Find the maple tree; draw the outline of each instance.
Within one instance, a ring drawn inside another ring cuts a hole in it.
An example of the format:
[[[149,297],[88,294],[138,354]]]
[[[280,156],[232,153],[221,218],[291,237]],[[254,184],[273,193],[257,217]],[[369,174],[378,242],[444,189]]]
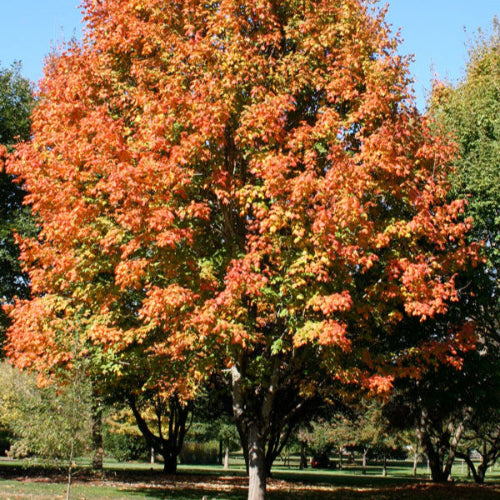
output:
[[[399,341],[398,323],[407,316],[419,320],[446,313],[449,302],[457,299],[454,274],[476,258],[476,246],[465,243],[470,222],[461,218],[464,202],[447,200],[447,172],[455,150],[445,137],[431,135],[427,121],[412,107],[406,61],[397,54],[397,40],[390,38],[382,13],[363,0],[269,0],[245,1],[85,0],[86,31],[84,41],[47,60],[39,104],[33,116],[33,140],[18,149],[7,167],[23,181],[41,228],[37,238],[22,240],[22,257],[31,279],[33,299],[17,302],[11,313],[14,322],[9,333],[9,355],[18,365],[49,373],[72,364],[69,332],[78,330],[81,350],[104,377],[121,377],[133,356],[156,358],[163,371],[155,371],[166,397],[174,392],[188,401],[205,375],[216,369],[230,377],[234,413],[249,472],[249,499],[264,499],[266,475],[289,435],[315,404],[350,386],[377,394],[390,390],[395,375],[416,375],[422,359],[453,359],[454,348],[472,346],[473,329],[453,326],[440,337],[417,337],[411,345]]]

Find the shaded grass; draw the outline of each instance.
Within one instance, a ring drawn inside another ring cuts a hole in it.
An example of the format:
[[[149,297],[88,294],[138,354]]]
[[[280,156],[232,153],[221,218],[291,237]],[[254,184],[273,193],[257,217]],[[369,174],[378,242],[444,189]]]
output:
[[[451,498],[463,500],[475,500],[480,499],[491,500],[500,498],[500,488],[492,486],[480,487],[473,485],[463,485],[404,484],[397,486],[382,486],[369,488],[310,485],[275,480],[271,480],[268,489],[269,500],[399,500],[447,500]],[[214,478],[205,478],[209,481],[193,481],[192,477],[189,482],[181,481],[151,484],[138,483],[104,482],[88,484],[78,482],[72,488],[70,497],[74,500],[136,500],[140,499],[175,500],[200,500],[205,494],[209,500],[246,500],[246,486],[234,480],[221,481]],[[52,482],[4,480],[0,480],[0,498],[16,500],[52,500],[64,499],[66,486],[62,483],[57,484]]]
[[[382,467],[371,466],[366,476],[362,475],[359,467],[351,466],[341,471],[310,469],[303,471],[281,467],[273,468],[273,477],[268,484],[268,500],[421,500],[453,500],[500,499],[499,470],[494,470],[490,477],[490,484],[482,487],[469,483],[437,485],[426,482],[425,467],[419,471],[423,474],[416,478],[411,477],[411,467],[403,462],[400,466],[391,468],[388,477],[381,477]],[[164,476],[159,465],[129,463],[123,464],[108,461],[103,475],[95,475],[81,463],[75,472],[71,495],[72,500],[136,500],[140,499],[185,500],[201,500],[204,495],[210,500],[245,500],[247,481],[244,469],[238,465],[229,471],[224,471],[221,467],[207,466],[179,466],[179,476]],[[32,464],[28,468],[21,462],[0,462],[0,499],[33,500],[64,499],[66,491],[66,471]],[[456,473],[464,471],[459,465]]]

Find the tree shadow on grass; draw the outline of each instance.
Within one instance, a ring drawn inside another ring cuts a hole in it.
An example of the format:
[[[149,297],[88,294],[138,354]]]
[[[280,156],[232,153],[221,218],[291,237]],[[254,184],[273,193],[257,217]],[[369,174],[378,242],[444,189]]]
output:
[[[444,485],[426,484],[407,484],[399,486],[389,486],[369,488],[351,487],[331,487],[297,484],[281,481],[274,481],[269,486],[267,499],[272,500],[412,500],[449,500],[453,498],[463,500],[498,500],[500,496],[500,485],[479,486],[475,485],[460,485],[448,484]],[[178,486],[172,489],[160,486],[156,487],[122,489],[131,498],[174,500],[200,500],[205,497],[209,500],[246,500],[247,495],[246,488],[239,485],[234,487],[227,485],[224,491],[218,490],[217,485],[208,483],[204,486],[198,485],[194,488]]]
[[[400,477],[388,476],[384,477],[380,474],[371,474],[363,475],[359,472],[349,471],[336,473],[322,472],[307,473],[301,472],[299,480],[295,471],[287,472],[281,472],[274,473],[272,477],[292,482],[315,485],[325,485],[337,487],[353,487],[372,488],[416,484],[426,481],[422,478]]]
[[[268,483],[268,500],[452,500],[492,500],[500,499],[500,483],[491,483],[484,486],[457,483],[435,484],[403,477],[385,478],[373,475],[362,476],[357,474],[312,472],[298,476],[280,471]],[[102,488],[103,493],[98,497],[90,495],[85,498],[140,500],[201,500],[205,495],[208,500],[247,500],[247,479],[243,473],[187,473],[171,476],[166,476],[156,471],[140,470],[109,470],[97,475],[88,470],[82,469],[75,472],[75,484],[87,484]],[[29,469],[16,467],[0,467],[0,477],[14,479],[21,482],[42,480],[48,483],[65,483],[66,479],[62,471],[40,468]]]

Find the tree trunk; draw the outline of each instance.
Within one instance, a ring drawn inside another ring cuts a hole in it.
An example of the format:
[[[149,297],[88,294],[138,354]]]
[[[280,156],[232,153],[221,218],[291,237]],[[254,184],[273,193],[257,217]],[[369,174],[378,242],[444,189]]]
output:
[[[283,374],[281,358],[277,355],[271,355],[269,359],[269,377],[264,384],[258,382],[252,383],[247,371],[250,358],[242,355],[241,360],[230,368],[231,380],[233,411],[243,450],[245,450],[245,460],[249,477],[249,500],[259,500],[265,498],[266,484],[266,479],[271,476],[271,468],[274,461],[282,453],[291,434],[304,416],[304,402],[300,396],[297,388],[293,385],[289,388],[286,376]]]
[[[164,464],[163,471],[165,474],[169,474],[173,475],[177,473],[177,455],[174,450],[172,450],[168,447],[164,446],[161,453],[164,460]]]
[[[420,418],[420,424],[417,428],[417,435],[421,449],[423,450],[427,458],[427,464],[431,474],[432,481],[437,482],[446,482],[449,476],[444,471],[443,454],[443,450],[438,446],[435,447],[427,430],[427,413],[426,409],[423,409]]]
[[[385,477],[387,476],[387,458],[385,454],[383,456],[383,471],[382,476]]]
[[[465,424],[468,419],[466,416],[461,423],[458,424],[452,433],[450,427],[451,440],[449,444],[448,451],[448,456],[445,465],[443,473],[447,482],[451,477],[451,473],[453,465],[456,455],[459,442],[465,429]]]
[[[419,442],[417,437],[415,444],[414,458],[413,465],[413,476],[416,477],[417,475],[418,466],[419,454]]]
[[[265,430],[269,428],[269,418],[272,408],[272,390],[269,398],[265,398],[262,407],[254,407],[252,412],[247,411],[251,408],[251,401],[248,400],[249,395],[244,393],[241,374],[235,365],[231,369],[232,381],[233,410],[237,427],[239,432],[243,448],[249,479],[248,500],[265,500],[266,492],[266,483],[268,464],[266,461],[265,438]]]
[[[364,448],[363,450],[362,461],[362,474],[365,475],[366,475],[367,460],[368,448]]]
[[[306,447],[306,443],[303,441],[301,441],[300,461],[300,469],[302,470],[307,468],[308,467],[307,460]]]
[[[177,457],[181,450],[186,432],[186,423],[189,412],[189,407],[181,405],[177,397],[171,397],[169,401],[168,438],[164,438],[161,429],[159,425],[159,436],[156,436],[150,429],[147,423],[141,415],[136,403],[135,397],[131,394],[128,399],[139,429],[148,443],[150,447],[154,447],[163,458],[164,462],[163,472],[167,474],[176,474],[177,470]],[[161,424],[161,418],[157,419]]]
[[[467,453],[457,453],[457,457],[463,459],[467,465],[468,469],[468,473],[467,477],[470,478],[471,472],[475,483],[480,484],[484,484],[485,475],[487,470],[488,464],[487,459],[485,462],[484,456],[482,461],[476,469],[476,467],[470,456],[470,453],[467,449]]]
[[[343,466],[343,446],[340,446],[339,449],[339,470],[342,470]]]
[[[256,423],[249,424],[248,447],[249,479],[248,500],[265,500],[266,494],[266,468],[264,446]]]
[[[483,441],[483,448],[481,456],[481,462],[477,469],[477,477],[475,477],[475,482],[478,484],[484,484],[485,476],[488,468],[489,462],[489,456],[487,448],[487,443],[485,439]],[[492,464],[494,463],[495,459],[493,459]]]
[[[229,444],[229,437],[227,437],[225,443],[224,463],[224,470],[228,470],[229,468],[229,453],[230,449]]]
[[[427,456],[428,462],[430,466],[432,480],[435,482],[445,482],[450,479],[453,463],[457,454],[457,448],[468,421],[472,413],[470,408],[465,408],[458,423],[451,421],[443,427],[443,422],[436,426],[436,422],[432,423],[426,408],[422,408],[419,421],[416,430],[419,443]],[[439,430],[438,436],[431,438],[431,431],[428,429],[434,429],[433,433],[436,434],[436,429]]]
[[[273,408],[275,403],[274,398],[270,393],[266,399],[271,400],[271,404],[267,404],[267,409],[263,408],[262,414],[263,414],[262,422],[268,422],[264,424],[268,429],[266,433],[266,454],[265,458],[266,462],[266,477],[272,477],[272,466],[277,457],[281,455],[294,429],[294,425],[287,425],[283,426],[283,421],[273,421],[271,417]]]
[[[92,391],[91,417],[92,423],[92,449],[93,453],[92,462],[92,466],[93,470],[102,471],[103,467],[103,409],[100,396],[94,391]]]
[[[478,467],[477,471],[477,475],[473,478],[477,484],[484,484],[486,472],[488,467],[488,463],[483,461]]]
[[[443,464],[442,460],[440,458],[438,453],[432,452],[427,452],[428,462],[431,473],[431,477],[434,482],[446,482],[448,479],[448,474],[444,471]]]

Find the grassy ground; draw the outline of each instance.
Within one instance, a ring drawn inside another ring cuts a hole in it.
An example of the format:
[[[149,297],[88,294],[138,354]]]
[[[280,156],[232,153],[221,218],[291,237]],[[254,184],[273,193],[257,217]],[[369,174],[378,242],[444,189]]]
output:
[[[492,471],[487,485],[482,487],[465,482],[465,471],[459,463],[454,471],[456,483],[444,485],[434,485],[427,482],[426,468],[420,468],[418,478],[412,478],[410,464],[401,463],[390,468],[388,478],[381,477],[381,467],[371,466],[366,476],[361,475],[360,467],[351,467],[341,471],[336,470],[328,471],[311,469],[300,471],[279,466],[275,468],[268,486],[270,500],[448,500],[500,499],[500,468]],[[103,477],[92,476],[83,468],[77,469],[70,496],[74,500],[136,500],[140,499],[199,500],[206,496],[208,500],[244,500],[246,496],[246,478],[240,464],[236,463],[230,471],[223,471],[221,467],[180,466],[178,476],[163,477],[158,465],[152,470],[150,464],[120,464],[108,462]],[[65,474],[37,467],[23,468],[19,462],[2,462],[0,464],[0,499],[47,500],[65,499],[66,494]]]

